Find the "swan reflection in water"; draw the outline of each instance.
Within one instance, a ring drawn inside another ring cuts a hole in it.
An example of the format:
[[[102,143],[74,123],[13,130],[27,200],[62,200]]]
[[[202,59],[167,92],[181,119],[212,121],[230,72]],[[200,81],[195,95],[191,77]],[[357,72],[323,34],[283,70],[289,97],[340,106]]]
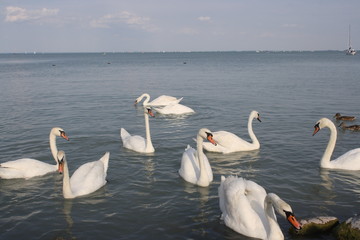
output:
[[[236,175],[243,176],[243,174],[248,174],[243,177],[254,177],[255,172],[258,172],[257,168],[253,166],[260,158],[259,154],[260,150],[253,150],[255,151],[238,152],[226,154],[213,153],[209,152],[206,153],[211,163],[213,168],[214,174],[225,175],[225,176],[232,175]]]
[[[320,174],[322,181],[321,185],[325,187],[328,191],[335,192],[336,190],[336,186],[337,182],[340,182],[340,186],[341,190],[344,190],[349,191],[349,190],[355,194],[358,195],[358,199],[360,199],[360,186],[359,171],[336,170],[322,169],[321,169]]]

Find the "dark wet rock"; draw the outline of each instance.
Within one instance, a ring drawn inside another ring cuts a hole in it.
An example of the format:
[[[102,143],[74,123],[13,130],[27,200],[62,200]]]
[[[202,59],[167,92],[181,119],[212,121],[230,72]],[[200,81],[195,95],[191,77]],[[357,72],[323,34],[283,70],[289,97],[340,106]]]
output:
[[[293,228],[289,229],[290,234],[295,235],[302,236],[315,235],[329,232],[337,225],[338,225],[339,221],[336,217],[328,216],[318,216],[320,217],[316,217],[308,219],[303,219],[299,221],[302,227],[302,229],[301,230],[297,230]]]
[[[350,218],[346,221],[340,224],[335,230],[335,235],[338,240],[359,240],[360,238],[360,216],[356,215],[356,216]]]

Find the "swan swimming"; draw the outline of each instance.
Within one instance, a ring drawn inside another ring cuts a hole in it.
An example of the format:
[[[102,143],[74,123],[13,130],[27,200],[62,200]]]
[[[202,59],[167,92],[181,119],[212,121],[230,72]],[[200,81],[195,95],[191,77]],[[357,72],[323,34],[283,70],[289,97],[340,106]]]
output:
[[[184,105],[177,103],[179,104],[173,104],[165,106],[161,108],[157,107],[154,107],[154,110],[159,113],[165,115],[175,115],[188,114],[195,113],[195,111],[191,108]]]
[[[144,97],[145,99],[143,103],[144,106],[165,106],[179,103],[183,98],[183,97],[178,99],[175,97],[164,95],[162,95],[153,100],[154,101],[149,102],[150,100],[150,95],[147,93],[143,93],[141,96],[136,99],[134,104],[136,105],[137,103],[141,102]]]
[[[213,180],[213,175],[211,167],[208,159],[203,152],[202,142],[205,138],[213,144],[217,143],[213,140],[213,136],[210,130],[205,128],[199,130],[197,137],[197,151],[188,145],[184,152],[182,156],[181,165],[180,169],[178,171],[179,175],[186,181],[199,186],[203,187],[207,187]]]
[[[49,139],[51,152],[56,163],[55,165],[50,164],[34,159],[28,158],[24,158],[16,160],[5,162],[0,164],[0,178],[6,179],[23,178],[27,179],[32,177],[41,176],[51,172],[54,172],[58,170],[58,166],[57,155],[58,152],[56,144],[56,137],[61,137],[69,141],[68,137],[63,129],[58,127],[53,127],[50,132]]]
[[[315,124],[314,129],[313,136],[321,129],[326,127],[330,129],[330,138],[328,144],[320,162],[320,167],[323,168],[335,169],[354,170],[360,170],[360,148],[353,149],[345,153],[336,159],[332,160],[331,159],[332,154],[335,148],[337,137],[337,132],[335,124],[327,118],[322,118]]]
[[[110,153],[106,152],[103,157],[99,160],[91,162],[86,163],[80,166],[73,174],[70,179],[69,172],[65,152],[61,150],[57,153],[57,157],[59,164],[59,172],[63,174],[63,194],[64,198],[69,199],[74,198],[92,193],[99,189],[107,183],[106,179],[109,159]]]
[[[221,183],[218,189],[219,199],[219,205],[222,213],[221,218],[224,222],[226,226],[243,235],[250,237],[269,240],[281,240],[285,238],[277,222],[277,219],[274,210],[279,214],[288,220],[291,225],[297,229],[301,229],[301,225],[296,219],[293,213],[291,206],[274,193],[266,193],[265,189],[256,183],[252,181],[232,176],[226,178],[222,175],[221,179]]]
[[[131,150],[142,153],[151,153],[155,152],[155,150],[152,144],[150,130],[149,123],[149,119],[148,115],[154,117],[153,112],[152,114],[151,108],[144,107],[145,128],[146,130],[146,140],[144,137],[137,135],[132,135],[127,132],[124,128],[121,128],[120,133],[120,134],[123,144],[124,147]]]
[[[248,132],[252,142],[248,142],[244,140],[236,135],[230,132],[226,131],[219,131],[213,132],[214,139],[218,145],[215,146],[207,142],[202,143],[206,151],[224,153],[224,154],[241,151],[248,151],[255,150],[260,148],[260,144],[258,140],[253,131],[252,126],[253,119],[257,119],[260,123],[261,122],[259,113],[256,111],[252,111],[249,116],[248,121]]]

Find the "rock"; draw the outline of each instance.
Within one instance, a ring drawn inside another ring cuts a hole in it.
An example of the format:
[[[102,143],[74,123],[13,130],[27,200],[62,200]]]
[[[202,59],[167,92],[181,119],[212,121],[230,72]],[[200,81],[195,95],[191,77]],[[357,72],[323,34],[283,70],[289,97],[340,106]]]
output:
[[[359,240],[360,238],[360,216],[356,215],[356,216],[350,218],[346,221],[340,224],[335,230],[335,235],[338,240]]]
[[[289,229],[290,234],[295,235],[302,236],[309,235],[313,235],[325,233],[330,231],[337,225],[338,225],[339,221],[336,217],[326,216],[318,216],[320,217],[316,217],[308,219],[304,219],[300,220],[300,225],[301,223],[302,228],[301,230],[297,230],[293,228]]]

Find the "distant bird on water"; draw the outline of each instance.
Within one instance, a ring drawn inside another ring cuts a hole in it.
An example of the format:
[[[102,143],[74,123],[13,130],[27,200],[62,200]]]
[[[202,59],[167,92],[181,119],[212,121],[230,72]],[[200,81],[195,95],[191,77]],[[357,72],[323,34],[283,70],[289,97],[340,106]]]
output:
[[[345,130],[360,131],[360,125],[354,125],[346,126],[345,122],[343,122],[337,127],[343,128],[341,129]]]
[[[352,116],[341,116],[341,115],[340,113],[336,113],[334,117],[336,120],[347,121],[353,121],[357,118],[356,117]]]

